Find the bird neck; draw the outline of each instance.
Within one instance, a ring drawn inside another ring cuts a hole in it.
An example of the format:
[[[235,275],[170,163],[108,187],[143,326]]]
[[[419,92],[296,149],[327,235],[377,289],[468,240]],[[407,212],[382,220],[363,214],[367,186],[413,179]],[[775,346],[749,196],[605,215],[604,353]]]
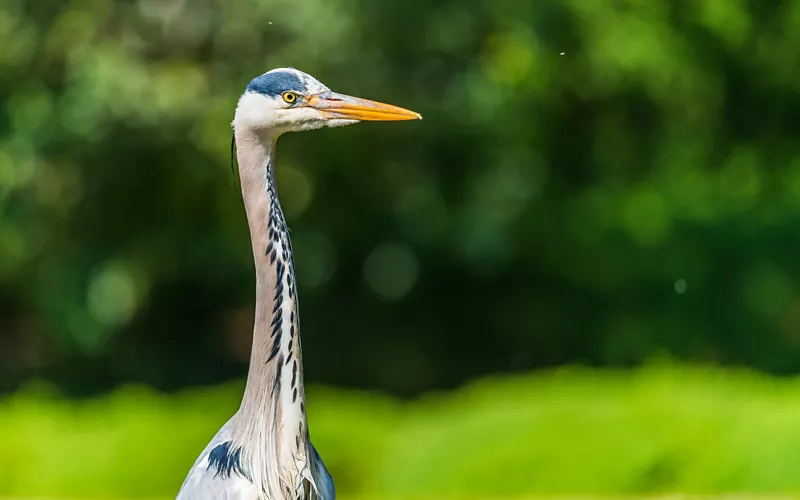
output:
[[[233,437],[234,445],[241,447],[243,460],[255,484],[271,498],[294,497],[287,492],[287,487],[296,492],[308,487],[311,463],[305,405],[296,282],[290,237],[279,202],[275,180],[274,159],[275,143],[273,139],[266,140],[257,133],[237,130],[235,136],[243,197],[251,236],[256,274],[256,302],[253,343],[247,382],[241,406],[237,416]]]

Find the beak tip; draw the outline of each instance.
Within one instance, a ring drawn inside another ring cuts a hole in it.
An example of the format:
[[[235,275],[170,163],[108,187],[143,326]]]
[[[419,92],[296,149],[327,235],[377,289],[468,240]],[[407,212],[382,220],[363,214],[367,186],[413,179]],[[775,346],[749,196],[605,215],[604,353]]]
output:
[[[418,113],[417,114],[416,119],[421,120],[423,119],[422,115]]]

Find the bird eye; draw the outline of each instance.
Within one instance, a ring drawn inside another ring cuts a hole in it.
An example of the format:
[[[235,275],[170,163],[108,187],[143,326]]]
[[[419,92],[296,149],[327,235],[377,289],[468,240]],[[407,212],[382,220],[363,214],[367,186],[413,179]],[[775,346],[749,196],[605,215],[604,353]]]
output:
[[[293,104],[297,99],[297,94],[293,92],[284,92],[282,96],[284,100],[286,103]]]

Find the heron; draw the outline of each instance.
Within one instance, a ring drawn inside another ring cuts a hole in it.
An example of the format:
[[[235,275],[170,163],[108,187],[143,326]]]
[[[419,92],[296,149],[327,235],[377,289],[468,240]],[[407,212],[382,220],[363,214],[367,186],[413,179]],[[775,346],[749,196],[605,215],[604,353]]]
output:
[[[336,93],[308,74],[293,68],[277,68],[251,80],[237,103],[233,123],[232,157],[234,145],[239,166],[240,186],[250,233],[256,276],[256,300],[253,340],[247,381],[239,409],[221,428],[195,461],[177,496],[178,500],[226,499],[231,500],[332,500],[336,497],[333,480],[310,440],[306,414],[296,276],[290,235],[279,201],[276,183],[275,155],[277,139],[284,133],[350,125],[363,121],[393,121],[422,119],[418,113],[392,105]]]

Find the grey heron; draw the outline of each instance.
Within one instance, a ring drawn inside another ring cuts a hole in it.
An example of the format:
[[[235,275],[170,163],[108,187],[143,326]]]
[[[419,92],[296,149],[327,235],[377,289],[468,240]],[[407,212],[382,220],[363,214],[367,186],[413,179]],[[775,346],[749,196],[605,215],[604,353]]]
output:
[[[178,494],[177,499],[276,500],[280,499],[331,500],[336,497],[333,482],[309,437],[305,404],[296,280],[291,242],[275,184],[275,148],[278,137],[286,132],[350,125],[363,121],[391,121],[421,119],[419,114],[399,107],[333,92],[310,75],[292,68],[278,68],[252,79],[238,102],[233,122],[241,188],[250,233],[256,272],[256,301],[253,343],[247,380],[240,408],[212,439],[193,465]]]

